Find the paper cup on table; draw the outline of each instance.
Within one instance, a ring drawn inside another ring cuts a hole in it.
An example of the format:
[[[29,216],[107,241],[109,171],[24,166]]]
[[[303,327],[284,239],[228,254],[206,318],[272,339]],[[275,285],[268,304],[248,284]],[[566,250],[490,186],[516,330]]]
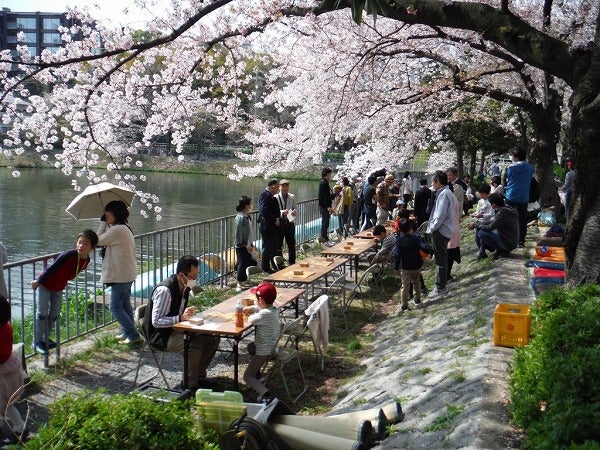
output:
[[[294,273],[292,274],[297,275],[303,275],[304,272],[301,270],[294,270]]]
[[[309,267],[309,263],[299,263],[300,267]]]

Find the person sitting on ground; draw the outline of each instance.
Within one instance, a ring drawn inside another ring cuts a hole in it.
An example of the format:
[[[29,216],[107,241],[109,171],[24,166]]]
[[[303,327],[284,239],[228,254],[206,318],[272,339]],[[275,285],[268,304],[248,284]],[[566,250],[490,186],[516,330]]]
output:
[[[478,201],[476,211],[472,216],[476,219],[476,221],[482,224],[488,224],[494,219],[495,213],[493,208],[488,200],[491,190],[491,186],[486,183],[482,183],[478,188],[478,193],[480,198]],[[477,232],[474,240],[478,248],[482,247],[481,246],[481,242],[479,240]]]
[[[255,305],[244,307],[244,314],[250,314],[248,322],[255,325],[255,338],[254,342],[249,344],[248,348],[251,358],[243,376],[244,381],[247,385],[258,393],[258,402],[271,400],[271,395],[267,388],[260,379],[260,370],[271,356],[280,334],[279,317],[279,313],[277,308],[274,304],[277,294],[275,286],[266,282],[262,282],[257,287],[250,290],[256,297]]]
[[[491,186],[486,183],[479,184],[477,191],[480,198],[477,203],[476,211],[472,215],[478,222],[483,223],[487,223],[491,222],[494,217],[494,210],[488,200],[488,198],[491,192]]]
[[[26,437],[25,424],[20,413],[14,404],[20,395],[14,395],[22,388],[24,383],[21,358],[13,350],[13,330],[10,322],[11,316],[11,308],[7,298],[0,294],[0,422],[4,419],[10,430],[9,436],[0,442],[0,446],[15,444]]]
[[[421,268],[423,264],[423,260],[420,251],[430,254],[433,254],[433,249],[425,243],[419,234],[414,232],[414,223],[410,220],[402,219],[400,223],[400,234],[396,240],[395,255],[395,263],[394,267],[396,271],[401,277],[402,284],[401,293],[401,306],[400,313],[408,310],[409,292],[412,283],[415,292],[414,299],[415,305],[419,306],[421,303]]]
[[[492,177],[490,185],[491,185],[491,189],[490,194],[497,193],[501,195],[504,195],[504,187],[502,183],[501,178],[500,176],[495,176],[493,177]]]
[[[57,344],[50,338],[53,325],[57,322],[61,309],[63,292],[69,280],[76,278],[80,272],[86,269],[90,261],[89,253],[97,246],[99,240],[98,236],[93,230],[89,229],[77,234],[76,247],[60,254],[36,279],[31,281],[31,286],[34,291],[39,288],[38,295],[37,312],[35,321],[34,340],[33,346],[37,352],[47,356],[49,349],[56,348]]]
[[[172,330],[173,325],[182,321],[187,321],[195,315],[195,308],[187,305],[191,289],[195,286],[195,282],[199,272],[199,263],[196,257],[189,255],[184,255],[178,260],[175,273],[165,280],[154,289],[148,303],[142,326],[147,337],[150,345],[158,350],[183,354],[184,348],[184,333]],[[188,354],[188,370],[186,383],[188,389],[196,389],[200,387],[211,387],[212,383],[207,379],[207,369],[219,346],[220,337],[195,334],[190,340]]]
[[[476,222],[467,224],[468,229],[472,230],[476,228],[476,239],[479,243],[478,261],[487,257],[486,250],[496,252],[491,258],[496,259],[507,256],[517,247],[519,236],[519,231],[518,214],[515,209],[505,206],[504,200],[502,196],[498,194],[492,194],[487,198],[495,212],[495,216],[491,222],[487,223]]]

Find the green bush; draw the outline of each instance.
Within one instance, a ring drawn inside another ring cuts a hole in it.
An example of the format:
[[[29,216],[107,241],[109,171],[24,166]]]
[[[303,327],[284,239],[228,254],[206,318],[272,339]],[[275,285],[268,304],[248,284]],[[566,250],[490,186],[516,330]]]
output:
[[[514,363],[510,376],[511,410],[515,423],[525,429],[527,438],[523,448],[546,449],[573,448],[600,448],[600,354],[600,285],[586,285],[573,289],[557,289],[540,295],[531,309],[533,338],[526,347],[515,350]]]
[[[214,450],[219,448],[215,434],[201,435],[191,412],[189,402],[174,401],[163,403],[149,399],[138,394],[122,395],[109,395],[101,391],[87,392],[66,395],[51,406],[50,420],[27,445],[28,449],[52,448],[57,450],[114,449],[197,449]]]

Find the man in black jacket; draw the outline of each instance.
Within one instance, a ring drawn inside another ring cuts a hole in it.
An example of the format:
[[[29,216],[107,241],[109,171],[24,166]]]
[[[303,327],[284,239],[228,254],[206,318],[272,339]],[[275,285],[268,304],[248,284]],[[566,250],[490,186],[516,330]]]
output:
[[[173,330],[172,326],[179,322],[188,320],[195,315],[195,308],[187,306],[190,291],[194,285],[199,272],[199,263],[196,257],[189,255],[180,257],[176,267],[176,273],[170,276],[155,288],[148,303],[142,326],[144,333],[152,347],[166,352],[183,353],[184,349],[184,334]],[[186,388],[193,389],[203,386],[208,388],[212,383],[205,381],[207,374],[207,369],[219,346],[220,338],[214,336],[196,335],[191,340],[188,352],[188,366]]]
[[[419,180],[420,188],[415,192],[414,207],[414,213],[416,220],[417,228],[424,222],[429,219],[429,214],[427,211],[427,207],[430,201],[433,194],[432,190],[427,186],[427,182],[426,178],[420,178]]]
[[[279,190],[279,182],[273,179],[268,182],[266,189],[260,194],[258,203],[259,213],[259,228],[262,239],[262,254],[261,267],[264,272],[269,273],[274,273],[277,269],[274,264],[273,258],[280,253],[281,235],[282,231],[279,205],[275,197]]]
[[[326,166],[322,171],[322,177],[319,184],[318,191],[318,201],[320,214],[322,219],[320,235],[326,242],[329,240],[328,236],[328,232],[330,220],[330,216],[332,212],[332,206],[333,194],[329,185],[329,181],[332,176],[333,170]]]
[[[508,256],[512,250],[516,249],[519,239],[519,229],[518,214],[516,210],[510,207],[506,207],[502,195],[494,193],[487,198],[495,212],[495,215],[491,222],[487,223],[476,222],[467,224],[467,227],[471,230],[476,229],[477,238],[480,243],[477,261],[487,257],[486,250],[495,251],[491,259]]]

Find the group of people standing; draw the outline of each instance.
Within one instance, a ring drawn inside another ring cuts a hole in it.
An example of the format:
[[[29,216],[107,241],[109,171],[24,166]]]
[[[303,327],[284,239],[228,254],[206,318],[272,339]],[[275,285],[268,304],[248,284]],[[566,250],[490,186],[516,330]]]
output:
[[[338,224],[334,228],[339,236],[347,237],[349,229],[358,230],[364,230],[377,224],[381,225],[392,218],[394,212],[404,208],[414,199],[413,182],[409,171],[405,172],[401,181],[397,180],[394,175],[383,170],[374,172],[364,179],[360,173],[349,178],[344,176],[331,188],[329,184],[333,174],[333,169],[327,167],[322,170],[322,174],[318,190],[318,201],[321,218],[320,238],[323,243],[330,243],[329,234],[332,216],[338,218]]]
[[[297,215],[297,206],[295,196],[289,192],[290,181],[286,179],[278,180],[272,179],[267,182],[267,186],[261,193],[258,200],[258,226],[262,241],[262,254],[260,258],[258,250],[254,245],[255,237],[251,219],[248,215],[252,209],[252,199],[247,196],[240,197],[236,209],[237,213],[234,221],[235,233],[235,244],[237,260],[236,275],[238,292],[246,287],[247,278],[246,269],[250,266],[260,265],[262,270],[266,273],[273,273],[279,269],[274,262],[274,256],[283,256],[282,249],[285,241],[288,253],[288,264],[294,264],[296,259],[295,219]]]

